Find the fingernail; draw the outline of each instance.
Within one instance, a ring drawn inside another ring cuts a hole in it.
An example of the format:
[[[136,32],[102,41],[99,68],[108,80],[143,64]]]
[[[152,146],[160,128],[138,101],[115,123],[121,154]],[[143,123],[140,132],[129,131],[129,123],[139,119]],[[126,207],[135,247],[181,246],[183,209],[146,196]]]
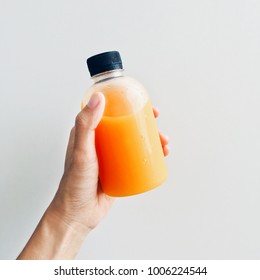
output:
[[[98,93],[94,93],[94,95],[93,93],[87,105],[90,109],[94,109],[99,104],[100,100],[99,94]]]

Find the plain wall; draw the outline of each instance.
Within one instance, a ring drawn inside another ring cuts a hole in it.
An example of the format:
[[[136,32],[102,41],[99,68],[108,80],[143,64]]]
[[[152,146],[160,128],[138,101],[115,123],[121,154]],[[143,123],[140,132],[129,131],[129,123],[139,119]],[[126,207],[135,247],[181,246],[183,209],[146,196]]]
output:
[[[26,243],[56,191],[63,171],[64,157],[69,133],[80,107],[81,97],[91,83],[85,62],[86,58],[101,51],[120,50],[127,73],[142,82],[148,90],[152,101],[160,110],[159,130],[169,135],[171,152],[167,160],[169,178],[161,187],[142,195],[117,199],[111,211],[88,237],[78,255],[78,259],[256,259],[260,257],[260,144],[260,2],[255,0],[220,0],[216,1],[190,0],[95,1],[41,0],[7,1],[0,0],[0,126],[0,259],[14,259]]]

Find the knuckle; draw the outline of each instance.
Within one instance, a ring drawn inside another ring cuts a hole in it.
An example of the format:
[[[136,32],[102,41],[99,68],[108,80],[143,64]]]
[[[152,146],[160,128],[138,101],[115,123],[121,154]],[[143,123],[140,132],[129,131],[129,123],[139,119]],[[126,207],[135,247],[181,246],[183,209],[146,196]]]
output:
[[[78,127],[86,127],[86,120],[83,118],[81,113],[79,113],[76,117],[75,122],[75,126]]]
[[[75,171],[80,173],[81,174],[87,172],[91,175],[93,172],[94,174],[96,169],[97,171],[97,161],[95,157],[89,157],[89,155],[85,152],[79,151],[75,151],[72,156],[71,161],[70,167]]]
[[[75,151],[72,156],[71,163],[72,167],[76,168],[79,169],[77,168],[84,169],[86,165],[87,167],[87,162],[88,162],[86,153],[82,152]]]

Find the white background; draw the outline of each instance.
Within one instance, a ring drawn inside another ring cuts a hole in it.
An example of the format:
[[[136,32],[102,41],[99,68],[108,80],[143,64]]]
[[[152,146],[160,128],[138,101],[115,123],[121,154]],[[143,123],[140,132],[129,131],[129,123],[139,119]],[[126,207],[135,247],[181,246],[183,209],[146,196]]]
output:
[[[78,255],[78,259],[255,259],[260,257],[260,147],[260,2],[256,0],[192,0],[132,1],[110,0],[75,1],[61,0],[22,1],[0,0],[0,7],[0,229],[0,259],[12,259],[16,257],[28,239],[55,193],[62,175],[65,150],[70,129],[80,108],[81,97],[90,84],[89,76],[85,63],[86,58],[101,51],[120,50],[127,73],[141,81],[149,91],[153,104],[159,107],[161,114],[158,124],[159,129],[170,136],[171,155],[167,159],[169,174],[168,182],[155,190],[138,196],[118,199],[111,211],[95,230],[90,234]]]

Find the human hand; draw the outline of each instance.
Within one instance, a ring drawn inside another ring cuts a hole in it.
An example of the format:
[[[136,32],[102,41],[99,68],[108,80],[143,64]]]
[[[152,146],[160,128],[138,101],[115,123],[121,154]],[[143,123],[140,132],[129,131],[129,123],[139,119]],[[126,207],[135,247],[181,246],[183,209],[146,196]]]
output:
[[[169,141],[168,136],[165,136],[167,135],[161,133],[160,131],[159,134],[159,135],[163,151],[165,157],[166,156],[168,155],[170,151],[168,146],[167,146]],[[159,115],[159,111],[158,108],[154,107],[153,106],[153,111],[155,119],[156,117],[157,119]]]
[[[102,117],[105,104],[104,96],[100,93],[95,93],[89,102],[76,117],[75,125],[71,131],[66,156],[64,173],[57,193],[53,201],[52,206],[56,213],[69,224],[82,224],[88,231],[96,227],[103,216],[107,213],[115,198],[110,197],[103,192],[101,184],[98,178],[98,162],[95,147],[95,129]],[[160,133],[160,139],[165,157],[169,152],[167,145],[168,141],[166,136]],[[155,119],[160,114],[157,108],[153,108]]]
[[[83,241],[88,233],[94,228],[108,211],[112,204],[114,199],[108,196],[103,191],[98,176],[98,162],[95,147],[95,129],[102,117],[105,104],[104,96],[100,93],[94,93],[89,102],[76,118],[75,125],[71,131],[66,155],[64,172],[57,192],[53,200],[43,216],[27,244],[20,254],[17,259],[70,259],[74,258],[81,246]],[[161,143],[165,156],[170,152],[167,147],[168,141],[166,136],[160,134]],[[158,117],[159,111],[154,108],[154,116]]]
[[[101,219],[108,211],[111,206],[114,199],[106,195],[102,190],[101,184],[98,177],[98,163],[95,146],[95,129],[102,117],[105,105],[105,97],[100,93],[94,93],[89,102],[76,117],[75,124],[71,131],[68,145],[66,155],[64,173],[58,190],[52,204],[52,209],[67,223],[73,226],[79,224],[89,231],[95,227]]]

